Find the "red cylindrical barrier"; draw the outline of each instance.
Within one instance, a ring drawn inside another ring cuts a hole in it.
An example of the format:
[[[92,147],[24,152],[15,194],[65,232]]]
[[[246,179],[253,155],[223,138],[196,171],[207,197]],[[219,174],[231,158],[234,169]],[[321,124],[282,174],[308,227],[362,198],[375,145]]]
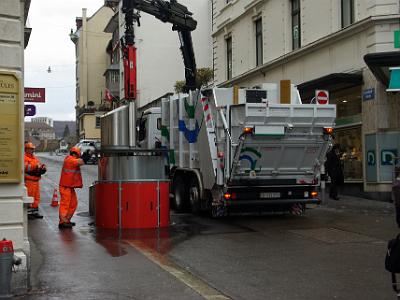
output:
[[[95,195],[96,227],[100,228],[115,229],[131,229],[168,227],[170,223],[169,190],[169,181],[156,181],[139,181],[97,182],[95,186]]]

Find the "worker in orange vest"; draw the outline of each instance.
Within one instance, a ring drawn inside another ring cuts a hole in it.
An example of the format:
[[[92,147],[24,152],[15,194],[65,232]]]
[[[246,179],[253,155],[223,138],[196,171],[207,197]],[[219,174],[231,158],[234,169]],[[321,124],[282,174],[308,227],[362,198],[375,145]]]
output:
[[[47,170],[45,165],[40,163],[39,159],[34,155],[35,146],[30,141],[24,145],[25,151],[24,159],[25,181],[25,185],[29,196],[34,198],[34,203],[30,204],[30,208],[28,212],[28,216],[30,219],[39,218],[43,218],[43,216],[39,214],[40,192],[40,186],[39,182],[42,176]]]
[[[60,200],[59,215],[59,229],[72,228],[76,224],[70,220],[73,216],[78,204],[77,196],[74,188],[82,188],[82,178],[81,173],[80,166],[84,164],[83,160],[79,158],[81,156],[80,149],[76,147],[72,147],[70,150],[70,155],[65,158],[63,164],[59,186],[59,190],[61,198]]]

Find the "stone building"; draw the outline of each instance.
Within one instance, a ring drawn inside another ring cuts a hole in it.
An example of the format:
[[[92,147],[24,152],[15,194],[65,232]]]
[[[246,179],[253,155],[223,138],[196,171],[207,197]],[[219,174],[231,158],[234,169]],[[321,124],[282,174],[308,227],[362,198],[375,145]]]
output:
[[[22,259],[22,265],[18,267],[13,275],[13,281],[12,285],[14,293],[24,292],[28,286],[30,247],[28,239],[26,205],[32,199],[26,196],[26,190],[23,177],[23,148],[24,128],[23,124],[24,86],[24,49],[28,43],[31,31],[27,23],[27,18],[31,0],[1,0],[0,5],[0,83],[0,95],[2,99],[0,111],[0,121],[1,125],[0,138],[2,145],[0,152],[1,169],[0,184],[0,238],[12,239],[15,254]]]
[[[242,86],[253,87],[265,82],[278,82],[282,79],[290,79],[299,89],[304,102],[313,101],[316,89],[328,90],[330,94],[330,102],[337,105],[337,120],[335,134],[335,142],[341,146],[346,185],[346,190],[384,200],[388,199],[390,195],[394,157],[400,155],[400,95],[387,91],[390,80],[389,68],[400,66],[400,52],[394,45],[394,32],[399,30],[400,5],[398,1],[386,0],[318,0],[213,0],[213,59],[215,84],[219,86]],[[398,71],[394,70],[390,72],[394,81]]]
[[[77,131],[79,138],[92,139],[100,139],[100,116],[110,109],[108,104],[104,102],[105,86],[105,81],[103,75],[108,66],[108,55],[106,49],[111,37],[111,33],[105,33],[104,29],[114,14],[113,9],[102,5],[91,17],[87,17],[85,7],[82,11],[82,17],[76,18],[76,31],[71,33],[70,37],[76,48],[76,109]]]
[[[49,125],[45,123],[40,122],[25,122],[25,138],[27,141],[31,137],[32,137],[38,140],[48,140],[55,139],[56,137],[54,128]]]

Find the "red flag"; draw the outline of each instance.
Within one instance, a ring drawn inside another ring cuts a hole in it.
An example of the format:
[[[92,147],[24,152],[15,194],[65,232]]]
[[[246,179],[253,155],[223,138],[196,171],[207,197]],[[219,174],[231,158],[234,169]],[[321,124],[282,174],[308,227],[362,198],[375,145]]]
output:
[[[114,98],[108,89],[105,89],[105,100],[111,102],[112,102],[112,101]]]

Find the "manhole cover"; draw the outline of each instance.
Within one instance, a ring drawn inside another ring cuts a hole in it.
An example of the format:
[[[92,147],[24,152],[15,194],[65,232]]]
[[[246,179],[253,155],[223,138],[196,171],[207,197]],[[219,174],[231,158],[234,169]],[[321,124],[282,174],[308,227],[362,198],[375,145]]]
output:
[[[355,233],[333,228],[319,228],[317,229],[294,230],[290,230],[290,232],[296,234],[309,238],[315,239],[323,242],[332,244],[337,243],[351,243],[370,242],[374,242],[379,241],[371,237]]]
[[[90,217],[89,212],[81,212],[77,213],[77,216],[82,217],[89,217],[89,215]]]

